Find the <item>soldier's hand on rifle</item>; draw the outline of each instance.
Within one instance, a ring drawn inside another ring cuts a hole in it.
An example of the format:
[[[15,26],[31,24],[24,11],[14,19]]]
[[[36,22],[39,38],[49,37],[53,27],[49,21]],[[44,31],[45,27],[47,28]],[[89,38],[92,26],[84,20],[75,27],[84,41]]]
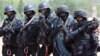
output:
[[[25,28],[21,28],[20,31],[25,31],[27,29]]]
[[[6,32],[14,33],[13,29],[9,28],[6,28],[5,31]]]
[[[84,25],[80,27],[79,30],[80,31],[85,31],[87,29],[87,25]]]
[[[23,31],[25,29],[21,28],[20,31]]]

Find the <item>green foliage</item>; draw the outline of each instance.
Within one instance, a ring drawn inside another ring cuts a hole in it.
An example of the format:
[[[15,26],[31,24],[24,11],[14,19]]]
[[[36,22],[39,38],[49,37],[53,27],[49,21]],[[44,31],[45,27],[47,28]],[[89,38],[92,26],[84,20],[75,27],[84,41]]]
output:
[[[98,10],[97,14],[98,12],[97,16],[100,17],[100,5],[97,5],[97,12]]]
[[[63,4],[67,5],[68,6],[71,13],[72,15],[74,11],[78,9],[83,9],[89,11],[87,12],[91,12],[91,4],[89,0],[82,0],[84,1],[80,0],[53,0],[55,1],[51,2],[50,3],[53,8],[54,11],[58,5]]]
[[[49,0],[49,4],[50,4],[53,11],[55,11],[58,5],[64,4],[68,6],[71,14],[73,14],[74,11],[78,9],[82,9],[86,10],[89,14],[90,17],[92,13],[91,14],[92,10],[92,5],[94,2],[91,1],[93,0]],[[27,4],[34,4],[36,11],[38,11],[38,7],[39,3],[44,2],[46,1],[44,0],[0,0],[0,9],[1,7],[0,12],[0,19],[1,19],[5,18],[4,13],[4,7],[7,5],[12,5],[16,8],[17,14],[19,17],[23,18],[24,16],[23,11],[23,7]],[[97,4],[98,16],[100,16],[100,3],[98,6]],[[95,4],[96,4],[97,3],[95,3]]]
[[[24,4],[23,0],[20,0],[18,6],[17,11],[18,9],[19,14],[18,15],[19,17],[23,17],[23,10]]]

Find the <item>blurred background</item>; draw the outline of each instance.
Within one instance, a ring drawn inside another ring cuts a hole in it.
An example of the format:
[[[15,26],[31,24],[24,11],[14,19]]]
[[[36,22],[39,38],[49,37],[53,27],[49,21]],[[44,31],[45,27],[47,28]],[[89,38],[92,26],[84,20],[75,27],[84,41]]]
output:
[[[5,18],[3,11],[4,13],[4,7],[7,5],[12,5],[16,8],[17,14],[20,18],[20,15],[22,20],[23,16],[23,7],[27,4],[34,4],[36,12],[38,9],[38,7],[39,3],[44,2],[46,2],[50,4],[53,11],[54,11],[57,6],[61,4],[64,4],[68,6],[70,10],[71,14],[73,14],[73,11],[77,9],[83,9],[87,11],[85,12],[87,12],[89,17],[93,16],[97,16],[100,17],[100,0],[0,0],[0,20],[4,19],[4,16]]]
[[[70,14],[73,14],[74,11],[78,9],[84,9],[88,14],[89,18],[94,17],[98,17],[99,21],[100,19],[100,0],[0,0],[0,27],[2,24],[2,20],[5,19],[4,12],[4,7],[8,5],[12,5],[16,8],[17,14],[17,16],[21,19],[23,19],[24,16],[23,11],[23,7],[27,4],[33,4],[35,6],[35,10],[38,11],[38,7],[39,3],[44,2],[45,2],[49,3],[52,9],[52,11],[56,11],[55,10],[58,5],[64,4],[68,6],[70,11]],[[2,52],[1,54],[2,48],[2,38],[0,38],[0,56],[2,56]],[[98,56],[100,56],[100,53],[98,53]],[[100,32],[100,28],[99,26],[99,30]],[[100,39],[100,35],[99,33],[99,37]]]

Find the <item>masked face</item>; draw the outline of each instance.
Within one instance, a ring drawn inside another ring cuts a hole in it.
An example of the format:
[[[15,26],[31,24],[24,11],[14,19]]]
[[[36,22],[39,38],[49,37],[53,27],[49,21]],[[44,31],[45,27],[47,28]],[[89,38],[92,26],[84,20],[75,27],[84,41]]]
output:
[[[8,11],[10,12],[6,12],[6,14],[8,18],[8,20],[12,21],[14,19],[15,15],[13,12],[14,11]]]
[[[67,21],[66,20],[69,14],[65,12],[61,12],[59,15],[59,17],[61,17],[63,21]]]
[[[77,16],[76,19],[78,22],[78,23],[82,23],[83,21],[83,17],[79,16]]]
[[[49,16],[50,12],[51,11],[46,8],[43,9],[41,9],[40,12],[41,14],[45,15],[46,18]]]
[[[46,8],[42,9],[39,11],[43,14],[45,14],[46,10],[47,12]]]
[[[34,13],[33,11],[28,11],[24,13],[26,14],[25,15],[30,19],[33,17]]]

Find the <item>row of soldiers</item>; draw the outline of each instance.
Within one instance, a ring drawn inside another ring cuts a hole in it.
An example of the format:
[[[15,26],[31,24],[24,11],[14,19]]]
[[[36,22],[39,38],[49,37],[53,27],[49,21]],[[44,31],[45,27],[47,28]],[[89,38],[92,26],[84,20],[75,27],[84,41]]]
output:
[[[99,23],[97,19],[95,17],[93,20],[89,21],[87,21],[87,13],[81,10],[77,10],[75,11],[73,16],[70,15],[70,12],[67,6],[65,5],[61,5],[56,8],[55,13],[51,11],[51,9],[48,3],[40,3],[39,6],[38,11],[39,15],[37,16],[35,16],[36,11],[34,10],[34,6],[30,4],[29,4],[24,7],[24,11],[25,19],[24,21],[19,20],[17,16],[16,17],[16,12],[13,6],[6,6],[5,9],[4,15],[8,16],[7,17],[4,21],[2,27],[0,27],[0,36],[3,36],[3,40],[2,53],[3,56],[14,56],[12,55],[19,56],[49,56],[52,52],[53,54],[53,56],[97,56],[98,40],[98,36],[97,38],[95,30],[99,25]]]

